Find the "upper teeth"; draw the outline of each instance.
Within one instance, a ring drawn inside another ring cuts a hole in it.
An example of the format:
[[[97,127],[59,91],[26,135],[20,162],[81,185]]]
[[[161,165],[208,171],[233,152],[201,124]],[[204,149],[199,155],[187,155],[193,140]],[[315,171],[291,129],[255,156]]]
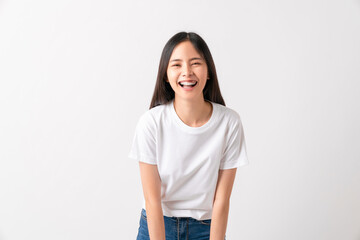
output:
[[[197,83],[195,82],[179,82],[183,85],[194,85]]]

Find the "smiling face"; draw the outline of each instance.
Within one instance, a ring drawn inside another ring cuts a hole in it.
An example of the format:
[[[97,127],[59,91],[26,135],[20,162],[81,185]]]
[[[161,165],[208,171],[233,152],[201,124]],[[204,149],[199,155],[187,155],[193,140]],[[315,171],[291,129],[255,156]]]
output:
[[[175,93],[175,97],[188,98],[186,99],[193,98],[203,98],[203,90],[205,86],[208,76],[208,70],[207,65],[205,60],[196,50],[190,41],[185,41],[178,44],[174,49],[170,58],[169,63],[167,69],[167,75],[168,79],[166,81],[170,83],[171,86]]]

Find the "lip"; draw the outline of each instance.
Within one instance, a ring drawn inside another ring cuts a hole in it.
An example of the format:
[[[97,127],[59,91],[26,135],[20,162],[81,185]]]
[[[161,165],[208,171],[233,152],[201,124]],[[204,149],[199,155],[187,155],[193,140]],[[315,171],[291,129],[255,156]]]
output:
[[[191,91],[197,86],[197,82],[199,81],[193,80],[181,80],[177,83],[179,84],[182,90],[183,89],[185,91]],[[181,84],[180,83],[182,82],[195,82],[195,86],[191,88],[185,88],[181,87]]]
[[[178,81],[178,83],[183,82],[198,82],[196,80],[192,80],[188,79],[189,80],[182,80]]]

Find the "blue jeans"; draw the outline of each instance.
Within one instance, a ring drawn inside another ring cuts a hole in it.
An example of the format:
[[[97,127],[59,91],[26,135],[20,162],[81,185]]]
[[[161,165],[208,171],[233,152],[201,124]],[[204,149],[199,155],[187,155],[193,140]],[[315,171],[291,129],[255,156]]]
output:
[[[189,217],[170,217],[164,216],[165,232],[166,240],[209,240],[210,236],[211,219],[203,220],[197,220],[193,218]],[[140,219],[137,240],[150,240],[147,223],[147,218],[145,209],[142,209]]]

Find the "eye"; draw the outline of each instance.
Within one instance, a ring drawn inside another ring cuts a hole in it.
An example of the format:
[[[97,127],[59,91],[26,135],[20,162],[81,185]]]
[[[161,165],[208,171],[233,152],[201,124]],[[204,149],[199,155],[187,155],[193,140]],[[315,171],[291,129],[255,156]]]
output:
[[[193,63],[195,66],[195,64],[200,65],[200,63],[198,62]]]
[[[174,66],[172,67],[181,66],[179,64],[175,64],[171,66]]]

